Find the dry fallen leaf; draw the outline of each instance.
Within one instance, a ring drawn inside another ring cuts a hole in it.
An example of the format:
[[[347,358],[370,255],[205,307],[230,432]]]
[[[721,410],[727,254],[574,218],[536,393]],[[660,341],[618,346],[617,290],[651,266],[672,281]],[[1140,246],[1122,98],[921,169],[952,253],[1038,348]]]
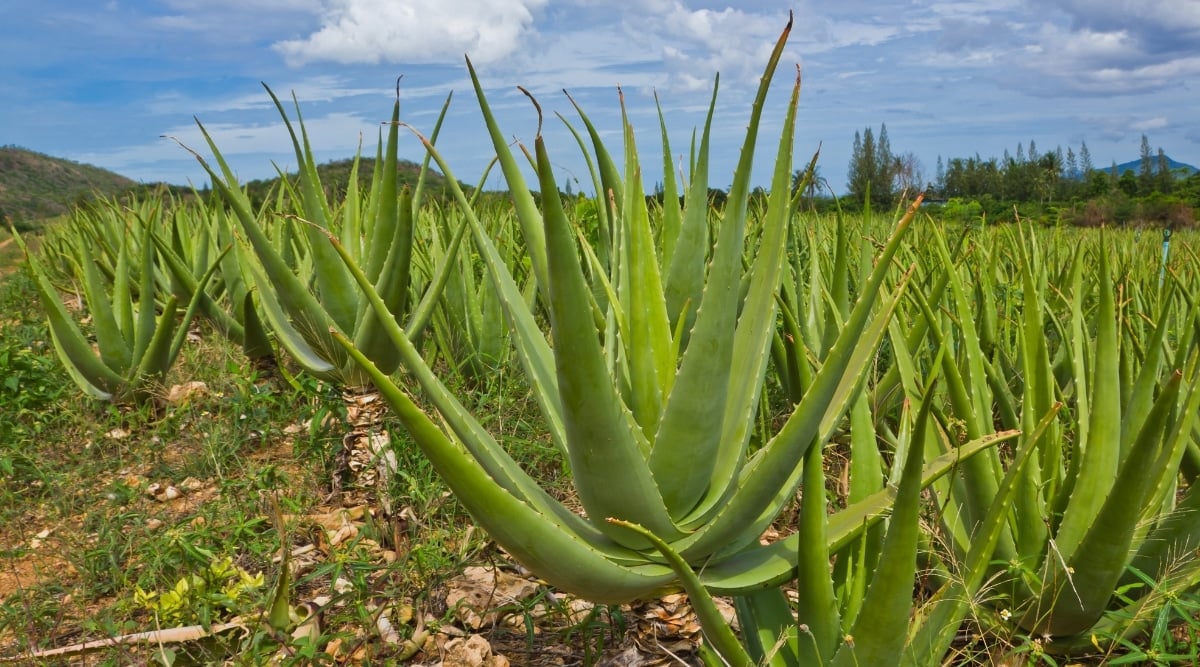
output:
[[[179,405],[196,396],[202,396],[208,392],[208,388],[205,382],[199,381],[190,381],[185,383],[175,385],[170,387],[165,398],[166,403],[174,405]]]
[[[465,569],[463,574],[447,582],[448,591],[446,599],[447,607],[455,610],[455,616],[468,628],[477,629],[495,625],[500,615],[494,609],[519,603],[536,595],[538,587],[535,582],[489,567],[473,566]]]
[[[39,548],[47,537],[51,534],[52,530],[48,528],[41,531],[30,541],[30,549],[35,550]]]
[[[482,636],[472,635],[464,639],[455,638],[445,644],[446,653],[442,661],[438,663],[438,667],[509,667],[510,663],[505,657],[493,654],[491,645]]]

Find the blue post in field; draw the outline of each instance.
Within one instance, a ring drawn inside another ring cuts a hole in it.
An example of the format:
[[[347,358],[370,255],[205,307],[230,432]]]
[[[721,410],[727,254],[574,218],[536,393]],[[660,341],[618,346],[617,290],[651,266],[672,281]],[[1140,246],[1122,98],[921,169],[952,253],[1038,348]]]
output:
[[[1160,268],[1159,285],[1161,287],[1165,277],[1165,271],[1168,259],[1170,239],[1172,232],[1171,228],[1164,228],[1163,233],[1162,259]]]

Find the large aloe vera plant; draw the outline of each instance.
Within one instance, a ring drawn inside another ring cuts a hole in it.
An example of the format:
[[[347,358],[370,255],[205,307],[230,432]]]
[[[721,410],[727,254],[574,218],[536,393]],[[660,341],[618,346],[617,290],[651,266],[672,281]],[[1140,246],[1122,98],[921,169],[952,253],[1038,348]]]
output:
[[[884,488],[852,505],[827,524],[807,522],[788,538],[763,546],[758,537],[790,502],[837,420],[852,401],[903,289],[904,275],[891,264],[916,209],[901,220],[876,258],[858,299],[806,391],[779,429],[762,435],[762,446],[752,446],[754,416],[765,386],[788,228],[795,206],[790,194],[794,121],[800,81],[793,88],[772,172],[772,192],[757,235],[747,234],[750,171],[766,91],[788,35],[786,30],[776,45],[757,95],[730,197],[710,245],[699,225],[707,225],[707,133],[698,145],[688,194],[670,255],[651,225],[632,128],[626,121],[623,177],[594,132],[592,157],[612,205],[607,215],[606,258],[572,226],[562,205],[545,144],[538,135],[533,151],[543,202],[541,211],[522,206],[529,191],[518,169],[505,169],[535,273],[543,257],[550,340],[538,329],[534,313],[463,193],[456,194],[502,302],[517,353],[552,436],[566,456],[584,516],[575,513],[540,487],[441,382],[397,323],[384,317],[404,365],[432,407],[429,414],[344,336],[336,337],[371,376],[415,440],[463,504],[498,543],[549,583],[601,602],[622,602],[686,584],[691,576],[703,590],[735,594],[773,588],[794,578],[799,547],[816,540],[822,549],[838,550],[895,504],[896,487]],[[905,507],[915,509],[916,490],[1002,436],[977,439],[921,467],[921,449],[905,460]],[[688,298],[671,299],[663,267],[698,266],[693,320],[687,320]],[[381,317],[387,306],[353,257],[330,237]],[[894,623],[883,629],[864,622],[855,643],[861,650],[894,640]],[[912,582],[902,567],[880,578],[902,594],[906,619]],[[706,623],[713,645],[728,645],[728,629],[714,622]],[[516,164],[498,131],[494,143],[502,166]],[[907,509],[901,532],[915,546],[916,517]],[[476,78],[480,104],[490,125],[493,121]],[[452,174],[442,158],[427,144],[445,174]]]

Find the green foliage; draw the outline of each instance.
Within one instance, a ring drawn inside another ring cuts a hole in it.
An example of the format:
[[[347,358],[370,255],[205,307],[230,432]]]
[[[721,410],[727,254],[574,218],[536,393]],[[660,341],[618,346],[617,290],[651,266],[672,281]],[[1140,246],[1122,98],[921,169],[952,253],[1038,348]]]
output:
[[[136,586],[133,603],[153,613],[157,622],[164,626],[173,626],[198,623],[211,623],[225,620],[242,611],[249,602],[255,599],[264,584],[264,578],[262,572],[251,574],[235,565],[230,557],[214,558],[208,568],[179,580],[171,589],[146,591]]]

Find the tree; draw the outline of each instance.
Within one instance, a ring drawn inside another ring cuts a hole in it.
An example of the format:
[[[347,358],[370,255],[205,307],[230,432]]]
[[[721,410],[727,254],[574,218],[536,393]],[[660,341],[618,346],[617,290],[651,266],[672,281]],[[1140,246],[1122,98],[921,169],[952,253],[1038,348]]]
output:
[[[1141,134],[1141,142],[1139,168],[1137,179],[1138,193],[1145,195],[1153,191],[1153,169],[1154,165],[1153,156],[1148,139],[1147,135]]]
[[[848,176],[848,190],[855,201],[865,201],[869,191],[871,206],[878,208],[889,208],[892,204],[896,171],[895,160],[891,152],[885,124],[881,128],[878,141],[870,127],[866,128],[861,134],[856,131]]]
[[[1170,170],[1170,162],[1161,146],[1157,153],[1157,170],[1155,176],[1155,189],[1164,194],[1169,194],[1173,188],[1173,177]]]
[[[1086,142],[1081,142],[1079,157],[1080,168],[1082,173],[1085,177],[1094,169],[1089,149],[1087,147]]]
[[[874,176],[875,146],[873,131],[868,126],[862,134],[856,131],[848,176],[848,190],[853,199],[860,202],[864,201],[870,189],[870,183]]]
[[[912,151],[907,151],[895,157],[893,161],[895,176],[894,180],[895,188],[901,192],[911,194],[923,189],[925,185],[925,178],[922,163]]]
[[[939,195],[944,196],[946,185],[946,171],[942,156],[939,154],[937,158],[935,177],[935,186]]]

